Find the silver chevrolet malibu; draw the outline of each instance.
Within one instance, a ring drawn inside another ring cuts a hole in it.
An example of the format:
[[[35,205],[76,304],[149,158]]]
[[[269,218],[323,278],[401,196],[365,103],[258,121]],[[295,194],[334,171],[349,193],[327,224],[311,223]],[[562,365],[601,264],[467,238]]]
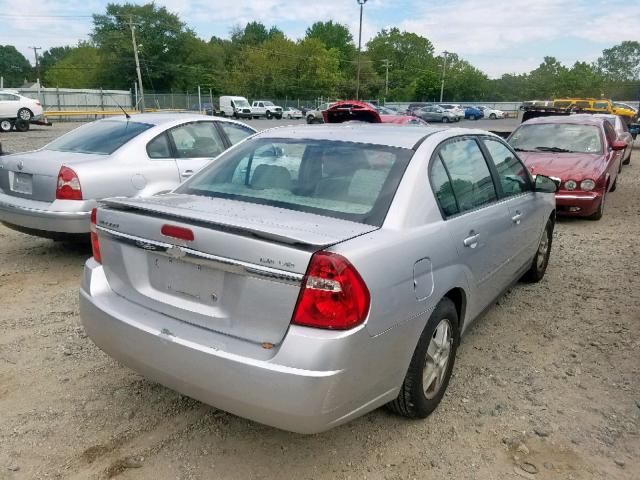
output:
[[[172,190],[183,180],[205,165],[228,147],[255,132],[253,128],[239,122],[195,114],[167,113],[138,114],[130,118],[123,115],[93,122],[72,130],[39,150],[0,157],[0,221],[11,228],[36,235],[55,238],[76,234],[88,234],[90,229],[90,212],[100,199],[115,196],[139,197]]]
[[[114,198],[106,201],[92,213],[93,258],[87,260],[80,293],[80,316],[90,338],[109,355],[149,378],[192,397],[238,415],[290,431],[310,434],[332,428],[385,404],[401,415],[420,419],[429,415],[441,401],[451,375],[459,340],[472,322],[506,289],[519,279],[536,282],[542,278],[548,264],[555,218],[555,182],[539,174],[534,180],[510,147],[500,138],[481,130],[350,124],[346,125],[286,127],[264,131],[236,145],[171,193],[136,199]]]

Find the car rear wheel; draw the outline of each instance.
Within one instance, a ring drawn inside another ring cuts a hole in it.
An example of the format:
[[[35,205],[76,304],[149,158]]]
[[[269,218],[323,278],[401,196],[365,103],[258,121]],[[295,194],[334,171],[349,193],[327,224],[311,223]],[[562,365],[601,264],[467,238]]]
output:
[[[29,122],[33,116],[33,113],[27,108],[22,108],[18,110],[17,114],[18,118],[19,118],[25,121]]]
[[[3,132],[7,132],[11,130],[12,126],[11,120],[5,119],[1,121],[0,122],[0,131]]]
[[[489,117],[490,119],[495,120],[497,117],[495,113],[491,113]]]
[[[29,122],[21,118],[17,118],[15,122],[14,127],[16,131],[21,132],[26,132],[29,130],[30,124]]]
[[[424,418],[434,411],[440,402],[448,385],[455,360],[455,356],[459,340],[458,329],[458,316],[455,306],[449,298],[443,298],[434,309],[421,335],[406,375],[397,398],[388,404],[388,408],[400,415],[412,418]]]
[[[532,283],[537,283],[544,277],[550,256],[552,241],[553,237],[554,223],[550,218],[546,225],[537,250],[529,270],[523,275],[523,280]]]
[[[448,117],[442,117],[442,123],[449,123],[449,121]]]

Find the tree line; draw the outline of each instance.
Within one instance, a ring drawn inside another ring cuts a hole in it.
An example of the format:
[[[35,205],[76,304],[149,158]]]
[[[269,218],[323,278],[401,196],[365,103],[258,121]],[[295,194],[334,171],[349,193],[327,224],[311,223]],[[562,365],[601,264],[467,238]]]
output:
[[[290,40],[277,26],[269,27],[257,21],[233,28],[229,39],[213,37],[207,41],[200,38],[175,14],[153,3],[144,5],[108,4],[105,13],[93,15],[93,29],[89,39],[74,46],[52,47],[40,56],[38,72],[12,45],[0,46],[0,72],[7,86],[18,86],[39,76],[43,85],[48,87],[130,89],[136,80],[131,28],[135,27],[144,88],[156,92],[193,91],[199,86],[216,94],[235,94],[255,98],[355,98],[358,49],[346,25],[331,21],[312,23],[301,40]],[[594,63],[578,62],[568,67],[553,57],[545,57],[540,66],[528,73],[503,75],[494,80],[455,53],[444,56],[436,53],[430,40],[417,34],[390,28],[381,30],[364,46],[360,59],[360,97],[393,101],[426,101],[439,99],[443,67],[447,73],[443,97],[448,101],[484,100],[501,101],[577,96],[636,99],[640,90],[640,41],[626,41],[605,50]]]

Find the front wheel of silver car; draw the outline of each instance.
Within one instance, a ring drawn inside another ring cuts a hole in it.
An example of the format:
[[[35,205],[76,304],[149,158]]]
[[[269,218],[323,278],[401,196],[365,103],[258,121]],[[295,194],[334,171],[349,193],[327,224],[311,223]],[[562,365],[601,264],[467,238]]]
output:
[[[553,236],[554,223],[552,219],[548,219],[537,250],[530,267],[523,277],[524,282],[537,283],[544,277],[549,261]]]
[[[434,411],[440,402],[448,385],[455,360],[455,356],[459,340],[457,311],[453,302],[448,298],[443,298],[438,304],[431,315],[422,333],[415,350],[408,370],[397,398],[388,404],[389,408],[396,413],[411,418],[424,418]]]

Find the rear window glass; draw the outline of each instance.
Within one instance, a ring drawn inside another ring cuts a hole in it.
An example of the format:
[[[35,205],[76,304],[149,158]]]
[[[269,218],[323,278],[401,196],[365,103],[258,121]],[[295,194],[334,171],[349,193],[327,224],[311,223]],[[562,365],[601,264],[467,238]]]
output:
[[[513,148],[522,150],[588,153],[602,153],[602,145],[599,127],[591,125],[551,123],[549,124],[540,124],[522,125],[513,133],[509,141]]]
[[[381,226],[404,171],[413,153],[411,149],[324,140],[262,139],[251,139],[238,147],[227,152],[176,190],[180,193],[232,199],[302,211],[374,225]]]
[[[44,149],[59,151],[109,155],[123,145],[143,132],[153,127],[154,125],[130,121],[128,122],[120,121],[99,121],[79,128],[48,144]]]

